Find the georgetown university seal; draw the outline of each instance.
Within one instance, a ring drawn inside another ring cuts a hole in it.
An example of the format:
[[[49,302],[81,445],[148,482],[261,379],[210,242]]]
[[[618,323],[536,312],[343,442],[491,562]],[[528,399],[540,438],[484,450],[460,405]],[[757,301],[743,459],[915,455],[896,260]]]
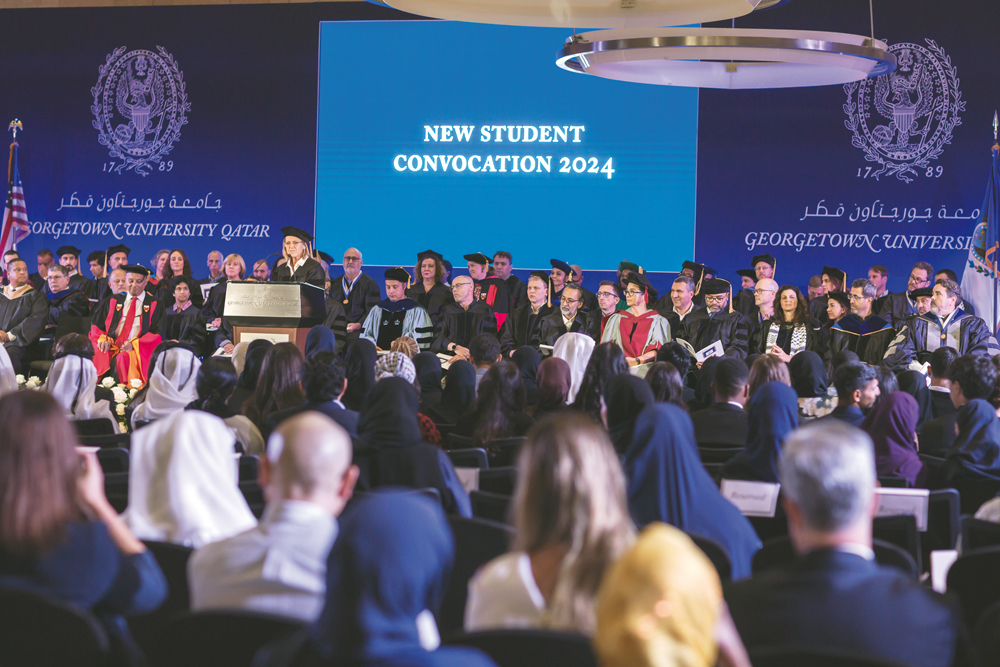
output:
[[[954,127],[961,124],[959,112],[965,110],[965,103],[961,98],[956,69],[942,48],[932,40],[926,39],[926,46],[913,43],[897,43],[888,48],[897,57],[897,69],[889,74],[844,85],[847,101],[843,108],[848,117],[844,125],[853,133],[852,144],[864,152],[866,161],[878,163],[881,167],[870,174],[877,179],[883,175],[896,177],[908,183],[923,171],[931,176],[930,161],[939,158],[945,145],[950,144]]]
[[[182,74],[170,54],[158,45],[156,53],[142,49],[126,52],[126,47],[122,46],[114,50],[99,69],[99,80],[92,89],[93,103],[91,110],[96,118],[92,123],[99,133],[98,142],[108,147],[111,157],[121,161],[111,169],[121,174],[125,170],[132,170],[144,176],[154,170],[150,163],[159,163],[179,138],[181,127],[188,122],[186,112],[190,110]]]

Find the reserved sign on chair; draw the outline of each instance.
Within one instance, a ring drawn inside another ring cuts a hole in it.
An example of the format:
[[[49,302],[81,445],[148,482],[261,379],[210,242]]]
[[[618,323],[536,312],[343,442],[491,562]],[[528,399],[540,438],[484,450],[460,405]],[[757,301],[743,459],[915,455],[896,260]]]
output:
[[[722,479],[720,489],[723,496],[737,507],[745,516],[764,517],[774,517],[781,484],[750,481],[732,480]]]
[[[918,531],[923,532],[927,531],[929,499],[929,489],[881,488],[876,488],[878,503],[876,517],[911,515],[915,517]]]

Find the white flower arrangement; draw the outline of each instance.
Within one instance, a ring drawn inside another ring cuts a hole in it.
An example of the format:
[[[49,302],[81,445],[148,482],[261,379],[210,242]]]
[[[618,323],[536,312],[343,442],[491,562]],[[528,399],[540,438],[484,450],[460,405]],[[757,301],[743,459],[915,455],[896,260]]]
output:
[[[40,388],[41,384],[41,380],[36,376],[30,376],[24,384],[24,387],[28,389],[36,389]]]
[[[142,387],[142,382],[139,378],[135,378],[130,381],[130,387],[136,391]]]
[[[109,376],[104,378],[101,383],[103,387],[110,389],[110,388],[114,387],[116,383],[114,378]]]
[[[16,382],[19,387],[23,386],[26,382],[26,380],[25,376],[21,374],[17,374],[15,380],[16,378]]]
[[[123,417],[125,414],[125,409],[126,407],[124,403],[118,403],[116,406],[115,410],[117,415]]]

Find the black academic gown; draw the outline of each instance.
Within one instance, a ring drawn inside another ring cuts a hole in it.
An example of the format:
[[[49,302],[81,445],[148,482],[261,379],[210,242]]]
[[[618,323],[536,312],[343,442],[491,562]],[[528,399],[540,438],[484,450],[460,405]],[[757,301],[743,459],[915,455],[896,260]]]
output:
[[[106,276],[106,278],[96,282],[95,290],[95,294],[92,298],[98,303],[109,297],[112,293],[110,285]]]
[[[48,298],[41,292],[33,289],[12,300],[0,293],[0,330],[14,335],[15,340],[4,343],[15,370],[19,369],[24,356],[25,348],[38,340],[48,316],[49,304]]]
[[[511,299],[513,309],[516,309],[527,303],[527,285],[516,276],[512,275],[505,280]]]
[[[746,317],[750,318],[751,313],[757,309],[755,298],[754,291],[750,289],[741,289],[733,293],[732,300],[733,309]]]
[[[287,263],[277,267],[273,270],[271,282],[302,282],[311,284],[325,290],[326,277],[326,273],[320,263],[311,258],[306,258],[302,265],[292,273]]]
[[[581,292],[581,309],[588,313],[599,312],[599,305],[597,299],[596,294],[581,286],[578,286]]]
[[[829,323],[829,316],[827,310],[829,300],[825,295],[810,300],[808,304],[808,309],[810,316],[818,321],[821,325]]]
[[[78,273],[70,277],[70,286],[75,288],[82,292],[88,299],[95,298],[96,290],[96,286],[94,281],[86,278]]]
[[[527,345],[537,349],[540,341],[539,333],[542,319],[553,312],[553,308],[543,304],[536,315],[531,312],[531,303],[527,303],[511,312],[502,328],[500,337],[501,351],[506,355],[516,348]]]
[[[698,339],[702,327],[707,323],[709,316],[707,309],[693,303],[692,309],[681,322],[680,316],[674,311],[673,305],[668,296],[659,299],[654,305],[654,309],[669,322],[672,337],[682,339],[694,345],[694,341]]]
[[[335,350],[336,354],[342,354],[347,342],[347,334],[346,330],[347,322],[345,311],[341,302],[328,298],[326,301],[326,307],[327,315],[323,325],[332,330],[336,339]]]
[[[193,345],[198,354],[204,354],[208,335],[206,328],[206,321],[202,310],[193,305],[181,312],[176,312],[173,307],[164,310],[160,326],[160,334],[163,341],[176,340],[189,343]]]
[[[439,282],[434,284],[430,291],[427,291],[422,283],[415,284],[406,290],[406,296],[418,302],[429,314],[436,327],[439,326],[440,312],[441,308],[448,304],[453,303],[454,301],[451,289],[442,283]]]
[[[164,279],[158,283],[155,293],[156,300],[160,303],[160,308],[165,311],[173,306],[175,302],[173,293],[174,289],[172,285],[173,279]],[[194,306],[201,308],[205,305],[200,288],[196,287],[191,290],[190,299]]]
[[[498,325],[502,323],[513,309],[511,296],[506,282],[496,276],[489,276],[482,280],[474,281],[475,287],[475,298],[482,300],[488,305],[497,317]],[[499,335],[499,329],[495,335]]]
[[[745,359],[748,353],[750,324],[747,319],[738,312],[720,311],[702,322],[697,335],[694,339],[689,341],[697,352],[721,340],[725,355],[738,358]]]
[[[332,279],[328,297],[341,303],[344,309],[347,323],[352,324],[362,324],[372,308],[382,301],[381,289],[376,281],[366,274],[361,273],[348,294],[344,287],[344,275]]]
[[[600,328],[600,317],[593,318],[590,313],[578,311],[572,324],[568,329],[564,322],[561,310],[555,308],[552,312],[542,318],[539,327],[539,340],[541,344],[553,346],[562,335],[572,332],[585,334],[593,338],[596,330]]]
[[[48,295],[50,302],[49,311],[46,322],[46,328],[56,328],[61,315],[65,314],[71,317],[87,317],[90,313],[90,303],[87,297],[77,289],[70,288],[57,295]]]
[[[225,304],[227,288],[227,280],[223,276],[210,290],[203,309],[201,311],[205,321],[210,322],[217,318],[221,318],[223,314]]]
[[[39,273],[36,272],[29,274],[28,282],[38,291],[44,291],[47,283],[46,279],[41,277]],[[5,277],[1,283],[5,286],[10,283]]]
[[[819,322],[811,318],[806,325],[806,343],[804,349],[815,352],[821,357],[825,357],[826,351],[826,339]],[[752,333],[749,349],[749,354],[759,354],[768,353],[767,340],[771,325],[775,323],[773,317],[760,323]],[[780,324],[776,344],[788,354],[791,354],[791,346],[793,329]]]
[[[932,351],[928,349],[928,335],[938,336],[942,335],[939,320],[935,315],[928,313],[924,315],[913,316],[901,322],[897,329],[898,333],[891,343],[884,357],[883,365],[896,373],[904,369],[914,360],[922,363],[928,360]],[[991,334],[988,325],[981,319],[958,310],[948,325],[948,331],[953,332],[957,327],[958,351],[960,355],[972,354],[994,356],[1000,352],[997,342]]]
[[[905,291],[900,293],[892,294],[885,298],[877,310],[873,309],[876,315],[887,321],[896,328],[904,319],[918,314],[916,303],[909,299],[908,292]]]
[[[432,346],[433,351],[444,353],[448,351],[449,344],[454,343],[467,348],[474,337],[483,333],[489,333],[495,336],[497,331],[496,322],[496,317],[491,308],[483,300],[474,300],[467,310],[457,303],[453,303],[444,307],[441,312],[441,329]]]

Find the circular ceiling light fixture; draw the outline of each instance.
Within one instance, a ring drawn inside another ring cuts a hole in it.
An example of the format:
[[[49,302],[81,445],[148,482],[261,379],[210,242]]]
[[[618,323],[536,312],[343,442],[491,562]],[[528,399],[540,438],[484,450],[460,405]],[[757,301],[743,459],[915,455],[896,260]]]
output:
[[[542,27],[583,28],[603,29],[686,25],[724,20],[744,16],[758,9],[766,9],[789,0],[501,0],[380,0],[385,4],[395,9],[422,16],[466,22]]]
[[[755,89],[801,87],[843,84],[888,73],[896,69],[896,60],[884,42],[857,35],[831,32],[720,28],[660,28],[597,31],[572,35],[557,55],[556,65],[566,70],[616,80],[650,84],[723,89]]]

